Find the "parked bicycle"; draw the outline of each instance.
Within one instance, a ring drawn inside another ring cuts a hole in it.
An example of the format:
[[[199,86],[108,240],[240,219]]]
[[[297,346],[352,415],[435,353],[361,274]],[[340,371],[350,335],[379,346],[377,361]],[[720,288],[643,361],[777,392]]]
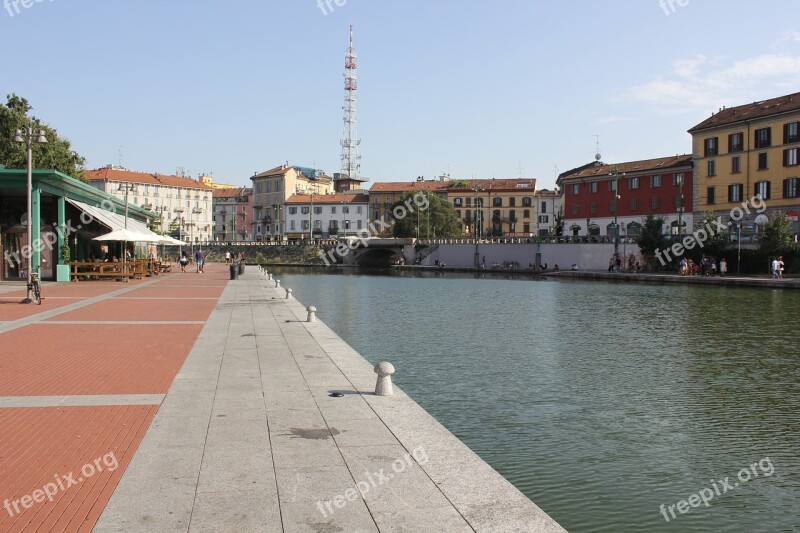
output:
[[[42,302],[41,290],[40,288],[38,268],[31,272],[31,279],[27,286],[32,302],[40,306]]]

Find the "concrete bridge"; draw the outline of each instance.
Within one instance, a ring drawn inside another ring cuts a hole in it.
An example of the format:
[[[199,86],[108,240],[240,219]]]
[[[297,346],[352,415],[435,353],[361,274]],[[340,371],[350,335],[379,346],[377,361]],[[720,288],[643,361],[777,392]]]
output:
[[[369,267],[387,267],[393,264],[414,264],[419,254],[435,245],[427,244],[423,245],[418,243],[417,239],[411,238],[373,238],[347,237],[339,240],[337,244],[326,247],[324,259],[327,264],[334,264],[355,265]]]

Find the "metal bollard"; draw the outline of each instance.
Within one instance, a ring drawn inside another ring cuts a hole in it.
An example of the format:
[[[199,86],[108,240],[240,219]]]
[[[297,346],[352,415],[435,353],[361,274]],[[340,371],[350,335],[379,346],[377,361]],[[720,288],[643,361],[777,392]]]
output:
[[[393,395],[393,391],[391,377],[395,372],[395,368],[391,363],[385,362],[380,362],[374,366],[374,370],[378,375],[375,391],[375,396],[389,396]]]
[[[307,309],[308,313],[307,322],[316,322],[316,318],[315,314],[317,310],[315,306],[308,306]]]
[[[293,290],[290,288],[286,288],[286,294],[285,299],[291,299],[291,297]]]
[[[276,279],[274,280],[275,282],[275,286],[276,288],[280,288],[280,282],[281,284],[280,280]]]

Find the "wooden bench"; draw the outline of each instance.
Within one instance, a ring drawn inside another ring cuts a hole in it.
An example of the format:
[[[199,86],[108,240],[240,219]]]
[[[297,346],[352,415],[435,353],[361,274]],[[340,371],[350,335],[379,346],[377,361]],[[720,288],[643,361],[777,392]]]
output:
[[[123,274],[123,263],[117,262],[71,262],[71,281],[76,282],[83,278],[87,279],[100,278],[123,278],[127,281],[135,275],[135,265],[130,262],[126,264],[126,270]]]

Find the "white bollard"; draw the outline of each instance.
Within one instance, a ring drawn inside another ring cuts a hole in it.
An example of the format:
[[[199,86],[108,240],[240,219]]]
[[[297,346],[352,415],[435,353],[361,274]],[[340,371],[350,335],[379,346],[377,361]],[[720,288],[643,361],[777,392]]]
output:
[[[311,323],[312,322],[316,322],[316,318],[315,314],[317,310],[315,306],[308,306],[307,309],[308,313],[307,322]]]
[[[291,297],[293,290],[290,288],[286,288],[286,294],[285,299],[291,299]]]
[[[378,375],[375,391],[375,396],[389,396],[393,395],[393,391],[391,377],[395,372],[395,368],[391,363],[385,362],[380,362],[374,366],[374,370]]]
[[[275,286],[276,288],[280,288],[280,282],[281,284],[280,280],[276,279],[275,280]]]

